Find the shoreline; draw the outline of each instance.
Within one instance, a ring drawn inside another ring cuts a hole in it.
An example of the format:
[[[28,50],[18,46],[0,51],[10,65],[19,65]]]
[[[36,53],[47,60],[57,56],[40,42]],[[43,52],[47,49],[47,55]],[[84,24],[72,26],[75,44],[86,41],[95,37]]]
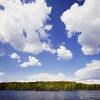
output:
[[[100,90],[100,84],[86,84],[73,82],[61,81],[54,82],[56,81],[52,82],[45,82],[42,81],[38,82],[4,82],[0,83],[0,90],[9,90],[24,91],[77,91],[81,90],[79,91],[83,90],[85,91],[88,90]]]

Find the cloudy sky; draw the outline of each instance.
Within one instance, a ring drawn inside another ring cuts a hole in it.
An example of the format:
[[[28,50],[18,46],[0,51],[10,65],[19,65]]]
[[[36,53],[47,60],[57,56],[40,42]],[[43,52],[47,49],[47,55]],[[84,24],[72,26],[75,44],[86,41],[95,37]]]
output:
[[[73,81],[89,83],[93,84],[94,83],[100,84],[100,1],[98,0],[41,0],[0,0],[0,81]]]

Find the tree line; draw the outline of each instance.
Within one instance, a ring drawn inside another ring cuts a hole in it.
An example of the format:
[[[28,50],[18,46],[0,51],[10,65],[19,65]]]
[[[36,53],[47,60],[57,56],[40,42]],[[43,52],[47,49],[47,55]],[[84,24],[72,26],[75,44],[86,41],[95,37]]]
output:
[[[62,91],[60,90],[64,91],[62,90],[66,91],[70,91],[81,90],[100,90],[100,85],[94,84],[86,84],[73,82],[61,81],[54,82],[56,81],[52,82],[44,82],[40,81],[42,82],[4,82],[0,83],[0,90],[20,90],[25,91],[29,90],[40,91]]]

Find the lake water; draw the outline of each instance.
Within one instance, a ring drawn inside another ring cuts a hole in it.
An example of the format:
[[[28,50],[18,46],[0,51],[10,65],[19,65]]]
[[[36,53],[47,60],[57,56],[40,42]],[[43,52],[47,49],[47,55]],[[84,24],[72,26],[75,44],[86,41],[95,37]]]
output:
[[[100,91],[0,91],[0,100],[100,100]]]

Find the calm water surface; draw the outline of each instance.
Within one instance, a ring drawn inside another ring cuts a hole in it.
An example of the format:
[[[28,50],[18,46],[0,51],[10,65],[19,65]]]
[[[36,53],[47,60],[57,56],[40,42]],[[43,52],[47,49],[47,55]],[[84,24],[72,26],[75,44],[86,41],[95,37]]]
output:
[[[0,91],[0,100],[100,100],[100,91]]]

